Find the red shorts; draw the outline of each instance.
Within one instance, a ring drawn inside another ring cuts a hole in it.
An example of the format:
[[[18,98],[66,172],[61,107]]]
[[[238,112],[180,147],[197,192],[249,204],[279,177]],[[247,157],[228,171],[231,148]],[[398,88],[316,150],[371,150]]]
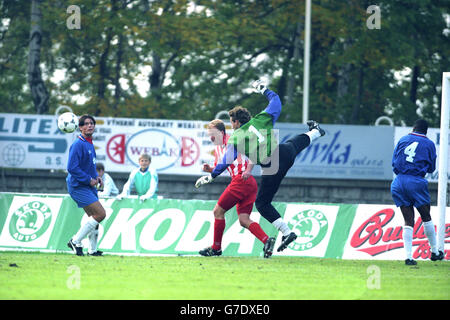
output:
[[[218,201],[218,205],[222,208],[227,211],[236,205],[236,209],[238,214],[244,213],[249,215],[252,211],[253,205],[256,199],[257,189],[257,184],[255,179],[252,175],[246,180],[242,179],[241,175],[234,177],[231,182],[224,191],[220,197]]]

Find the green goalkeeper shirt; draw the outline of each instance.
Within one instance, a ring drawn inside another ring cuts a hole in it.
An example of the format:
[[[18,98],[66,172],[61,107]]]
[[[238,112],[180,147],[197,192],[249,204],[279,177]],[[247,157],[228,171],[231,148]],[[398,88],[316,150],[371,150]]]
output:
[[[282,105],[278,95],[267,88],[263,95],[270,101],[265,110],[254,116],[251,120],[234,131],[228,141],[228,146],[223,158],[216,166],[210,175],[214,178],[222,173],[237,157],[238,153],[244,154],[255,164],[267,164],[270,160],[272,153],[277,147],[278,138],[275,133],[273,127],[281,112]]]
[[[254,163],[259,165],[265,162],[271,155],[272,151],[276,148],[277,142],[273,129],[273,117],[265,111],[262,111],[245,124],[233,132],[228,142],[230,145],[230,143],[236,148],[237,152],[245,155]]]

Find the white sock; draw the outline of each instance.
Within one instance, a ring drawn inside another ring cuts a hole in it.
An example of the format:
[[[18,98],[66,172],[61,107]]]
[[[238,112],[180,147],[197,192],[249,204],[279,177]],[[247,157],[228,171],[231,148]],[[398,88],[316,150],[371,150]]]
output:
[[[88,221],[81,227],[77,233],[73,238],[73,242],[78,245],[80,245],[82,240],[93,230],[94,230],[99,223],[93,218],[91,217],[89,217]]]
[[[311,142],[312,142],[316,139],[320,137],[321,137],[321,135],[319,131],[320,130],[314,129],[312,129],[312,130],[305,133],[305,134],[309,136]]]
[[[428,239],[431,249],[432,252],[436,254],[438,254],[437,245],[435,228],[433,223],[431,219],[430,221],[424,222],[423,223],[424,228],[424,232]]]
[[[283,236],[286,236],[290,234],[291,232],[291,230],[287,225],[282,219],[281,217],[279,218],[273,222],[272,221],[272,225],[276,228],[281,232],[282,232]]]
[[[88,236],[89,242],[89,247],[88,252],[91,254],[96,252],[97,251],[98,235],[99,231],[98,230],[98,225],[95,229],[90,232]]]
[[[403,229],[403,236],[404,246],[406,254],[406,259],[411,259],[412,261],[412,244],[413,232],[413,228],[409,226],[404,226]]]

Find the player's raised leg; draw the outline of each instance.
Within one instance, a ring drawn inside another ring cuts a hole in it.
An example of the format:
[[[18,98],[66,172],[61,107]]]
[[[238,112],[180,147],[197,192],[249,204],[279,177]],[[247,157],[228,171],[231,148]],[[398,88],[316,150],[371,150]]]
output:
[[[303,150],[309,146],[313,141],[325,135],[325,131],[321,128],[317,122],[313,120],[308,120],[307,124],[309,128],[309,131],[292,137],[285,142],[284,143],[290,146],[292,149],[290,156],[294,158]]]

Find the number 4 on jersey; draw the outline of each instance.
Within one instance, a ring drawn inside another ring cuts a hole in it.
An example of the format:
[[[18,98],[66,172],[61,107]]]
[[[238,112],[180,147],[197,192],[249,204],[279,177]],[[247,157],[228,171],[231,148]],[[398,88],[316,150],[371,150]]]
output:
[[[417,141],[410,144],[405,148],[404,153],[405,154],[407,155],[406,160],[407,161],[412,163],[414,161],[414,157],[415,157],[416,153],[415,151],[419,143]]]

